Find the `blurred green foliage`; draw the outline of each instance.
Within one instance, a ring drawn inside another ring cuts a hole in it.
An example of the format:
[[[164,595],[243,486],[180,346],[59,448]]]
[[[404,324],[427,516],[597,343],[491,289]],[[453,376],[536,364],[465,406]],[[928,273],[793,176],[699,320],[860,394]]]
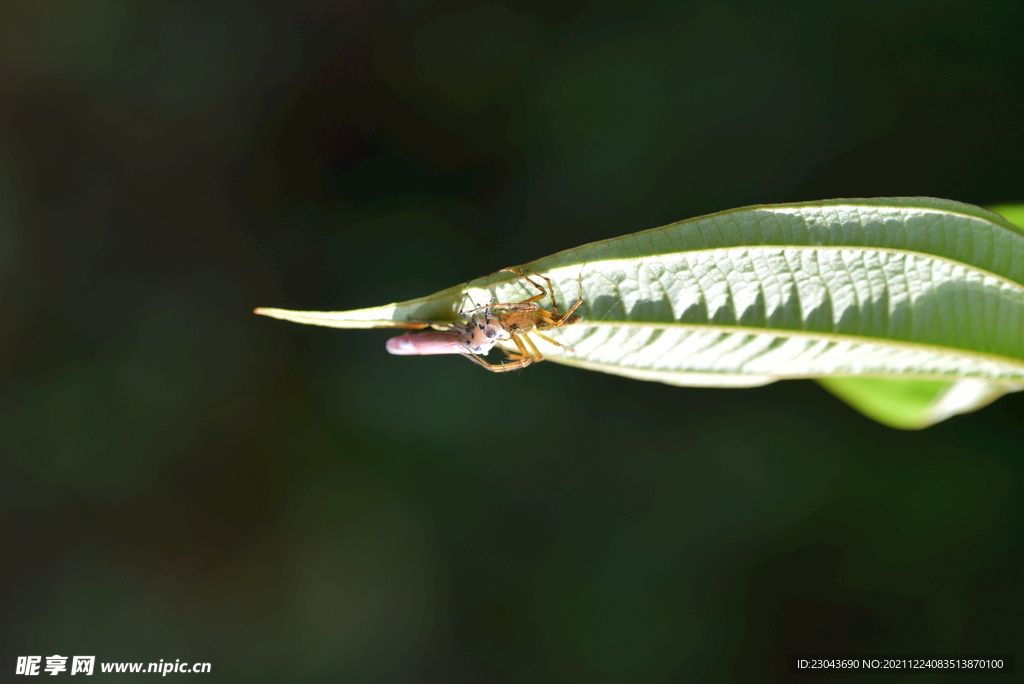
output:
[[[1017,395],[919,434],[873,425],[810,383],[784,383],[752,390],[684,390],[544,365],[510,377],[487,374],[458,358],[389,358],[382,333],[361,335],[274,324],[249,313],[258,304],[333,311],[401,300],[575,245],[744,204],[853,196],[930,195],[987,205],[1021,200],[1021,5],[1004,3],[904,2],[887,5],[747,2],[551,3],[373,2],[211,3],[57,2],[0,5],[0,370],[0,509],[5,517],[0,640],[4,668],[20,654],[95,654],[100,661],[209,660],[214,681],[781,681],[786,653],[799,650],[994,652],[1020,643],[1024,401]]]
[[[953,383],[921,380],[894,380],[874,378],[848,378],[825,378],[818,380],[821,385],[866,415],[884,424],[903,429],[914,429],[928,426],[927,412]]]
[[[1024,227],[1024,204],[1003,204],[990,207],[990,209],[1000,214],[1015,225]]]

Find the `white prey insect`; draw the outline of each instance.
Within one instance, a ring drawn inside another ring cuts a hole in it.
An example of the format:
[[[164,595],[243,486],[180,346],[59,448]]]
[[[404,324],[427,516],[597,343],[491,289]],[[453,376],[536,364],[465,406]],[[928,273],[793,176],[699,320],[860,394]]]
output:
[[[499,341],[508,339],[512,336],[500,323],[497,317],[491,315],[486,306],[481,312],[467,317],[464,324],[453,324],[447,331],[432,331],[407,334],[389,339],[386,344],[387,351],[393,354],[403,355],[466,354],[475,360],[471,355],[486,355]]]

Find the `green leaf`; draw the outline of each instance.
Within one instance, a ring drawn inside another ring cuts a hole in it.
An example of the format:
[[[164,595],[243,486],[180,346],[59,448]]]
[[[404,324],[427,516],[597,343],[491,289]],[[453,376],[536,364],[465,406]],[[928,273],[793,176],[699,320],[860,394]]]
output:
[[[821,385],[854,408],[879,422],[896,428],[910,430],[924,428],[957,414],[973,411],[986,405],[1003,395],[1006,391],[1002,386],[977,379],[968,378],[953,382],[848,377],[818,378]]]
[[[927,198],[837,200],[740,208],[567,250],[522,266],[549,277],[562,312],[582,291],[581,322],[547,333],[576,352],[538,341],[547,360],[634,378],[687,386],[750,387],[788,378],[869,378],[953,384],[969,378],[975,391],[934,391],[929,404],[947,401],[941,412],[905,409],[870,410],[870,392],[832,389],[874,417],[899,427],[918,427],[956,412],[977,408],[1003,393],[1024,387],[1024,233],[998,214],[974,206]],[[259,310],[268,315],[306,323],[344,327],[406,327],[455,320],[460,310],[496,299],[500,302],[519,302],[538,293],[530,284],[510,273],[499,273],[419,299],[360,311],[326,313]]]
[[[1012,224],[1018,227],[1024,227],[1024,204],[1005,204],[989,207],[990,210],[999,214]]]
[[[1003,394],[1003,388],[977,379],[965,379],[955,382],[942,382],[849,377],[819,378],[819,383],[838,397],[866,415],[884,424],[901,429],[920,429],[934,424],[959,413],[965,413],[983,407]],[[990,208],[1017,226],[1024,226],[1024,205],[998,205]]]

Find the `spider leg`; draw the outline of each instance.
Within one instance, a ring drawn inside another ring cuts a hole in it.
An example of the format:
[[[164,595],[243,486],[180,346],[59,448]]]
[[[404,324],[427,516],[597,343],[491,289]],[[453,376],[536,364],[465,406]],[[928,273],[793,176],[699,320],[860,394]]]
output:
[[[532,334],[536,335],[547,342],[551,344],[555,345],[564,349],[571,353],[575,354],[575,350],[573,348],[563,344],[539,332],[536,329],[532,331]]]
[[[505,363],[493,364],[489,363],[480,357],[472,354],[465,355],[472,361],[477,364],[492,372],[506,372],[527,367],[533,363],[533,359],[527,357],[514,360],[510,363]]]
[[[512,362],[506,363],[491,364],[479,356],[468,352],[464,354],[473,362],[492,372],[506,372],[523,368],[544,359],[528,339],[527,343],[533,348],[533,354],[528,350],[518,334],[511,337],[519,350],[520,354],[501,349]]]
[[[569,311],[562,315],[558,314],[558,306],[554,291],[553,283],[549,277],[533,271],[524,272],[511,268],[502,270],[513,272],[525,279],[544,293],[550,294],[552,307],[550,311],[537,307],[537,310],[546,322],[554,327],[562,325],[564,320],[570,317],[583,302],[582,271],[578,283],[579,291],[577,299]],[[526,272],[544,280],[547,284],[547,290],[528,277]],[[532,298],[526,302],[540,301],[536,298]]]
[[[549,278],[536,273],[532,271],[527,272],[544,279],[548,284],[548,290],[541,285],[530,278],[526,273],[519,269],[509,267],[498,271],[495,273],[509,272],[514,274],[525,280],[541,293],[519,303],[520,305],[525,304],[531,304],[539,301],[549,294],[551,286],[551,282]]]
[[[568,324],[567,322],[583,302],[582,294],[567,313],[563,315],[559,315],[555,312],[549,311],[542,309],[537,309],[537,314],[541,322],[546,326],[540,329],[553,329]]]
[[[575,311],[583,302],[582,277],[582,271],[578,282],[579,290],[578,298],[568,312],[562,316],[560,320],[563,321],[571,316]]]
[[[509,359],[513,361],[518,361],[529,357],[517,352],[510,351],[502,347],[498,347],[505,355]]]
[[[531,351],[525,354],[535,362],[539,362],[543,360],[543,356],[534,343],[528,336],[522,335],[526,345],[518,345],[518,338],[516,338],[517,344],[523,351],[527,345]]]
[[[537,309],[537,318],[539,318],[541,323],[547,326],[545,329],[555,328],[560,326],[565,317],[560,317],[555,312],[544,309]]]
[[[577,310],[583,302],[583,270],[580,273],[580,279],[578,282],[580,286],[580,295],[570,309],[561,315],[558,315],[558,309],[555,307],[555,327],[561,326],[565,325],[565,319],[572,315],[573,311]],[[555,296],[551,294],[551,303],[554,304],[555,300]]]
[[[534,296],[519,302],[498,302],[493,297],[489,304],[485,306],[477,307],[466,312],[471,313],[484,309],[502,309],[508,312],[519,311],[536,311],[539,307],[536,302],[541,300],[548,295],[548,291],[543,287],[524,274],[521,270],[515,268],[509,267],[490,274],[492,276],[504,272],[510,272],[524,279],[539,290],[540,294]],[[550,284],[550,280],[543,276],[535,274],[544,279]]]
[[[558,306],[555,298],[553,284],[549,277],[543,275],[529,270],[528,273],[543,279],[547,284],[547,289],[546,291],[550,296],[552,304],[552,310],[554,317],[558,318]],[[543,292],[545,292],[545,290],[535,283],[529,278],[525,278],[532,284]]]
[[[516,311],[536,311],[539,307],[535,302],[543,296],[538,294],[536,297],[516,303],[500,303],[493,300],[488,305],[469,310],[467,313],[472,313],[480,310],[501,309],[507,312]]]

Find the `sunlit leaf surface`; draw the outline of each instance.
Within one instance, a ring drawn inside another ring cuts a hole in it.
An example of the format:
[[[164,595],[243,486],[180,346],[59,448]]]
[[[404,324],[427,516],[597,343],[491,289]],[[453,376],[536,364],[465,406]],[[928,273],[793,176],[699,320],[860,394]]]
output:
[[[831,389],[871,416],[898,427],[920,427],[988,403],[1001,394],[1024,386],[1024,233],[998,214],[965,204],[925,198],[827,201],[741,208],[571,249],[522,266],[550,277],[563,312],[582,292],[581,323],[552,330],[549,335],[574,349],[574,353],[539,341],[547,360],[634,378],[688,386],[749,387],[787,378],[860,378],[925,381],[934,393],[903,393],[916,399],[901,402],[894,386],[889,409],[872,410],[871,394],[885,398],[886,386],[875,384],[866,391]],[[407,327],[456,319],[458,311],[490,301],[519,302],[537,291],[513,274],[500,273],[409,302],[356,311],[327,313],[258,310],[264,314],[298,322],[339,327]]]

